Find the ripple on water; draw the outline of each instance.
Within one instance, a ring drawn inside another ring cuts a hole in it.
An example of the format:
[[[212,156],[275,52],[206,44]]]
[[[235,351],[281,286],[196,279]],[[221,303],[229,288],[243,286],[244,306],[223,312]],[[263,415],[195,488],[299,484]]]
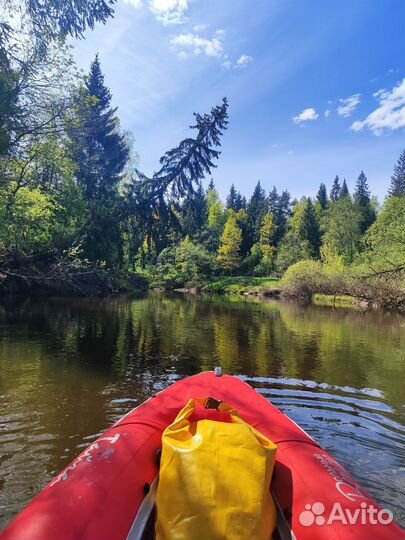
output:
[[[392,510],[398,522],[405,523],[405,476],[404,459],[405,427],[395,420],[395,412],[391,406],[386,403],[382,392],[369,388],[356,390],[350,387],[341,387],[294,379],[279,379],[260,377],[241,377],[298,424],[324,448],[343,464],[364,487],[381,505]]]

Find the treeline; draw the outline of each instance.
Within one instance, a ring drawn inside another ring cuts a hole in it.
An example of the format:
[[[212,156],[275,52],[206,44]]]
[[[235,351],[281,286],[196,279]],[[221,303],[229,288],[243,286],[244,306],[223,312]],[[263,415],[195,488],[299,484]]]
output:
[[[341,181],[337,175],[328,189],[323,182],[316,196],[293,201],[288,191],[279,192],[275,187],[267,194],[258,181],[250,198],[246,199],[233,184],[224,204],[220,199],[212,179],[206,192],[200,184],[197,191],[186,198],[176,211],[179,227],[172,227],[167,222],[162,229],[162,235],[154,244],[147,247],[148,256],[139,261],[140,270],[145,270],[153,279],[155,284],[176,285],[187,282],[197,283],[218,274],[264,276],[283,275],[287,269],[299,261],[318,260],[341,268],[355,266],[362,267],[366,275],[380,272],[399,273],[405,260],[405,219],[405,150],[401,155],[393,173],[388,197],[381,211],[376,197],[371,195],[366,176],[362,170],[358,177],[351,195],[346,180]],[[386,256],[387,251],[391,252],[390,257]]]
[[[100,293],[112,288],[111,280],[133,273],[136,261],[151,260],[149,252],[163,247],[163,229],[173,229],[177,219],[176,208],[192,193],[206,174],[210,174],[219,153],[221,137],[227,126],[227,99],[206,114],[194,114],[194,133],[161,157],[159,169],[149,178],[137,169],[132,136],[122,131],[116,109],[111,104],[112,96],[105,83],[98,56],[92,63],[89,73],[84,75],[77,70],[66,42],[69,37],[81,37],[84,31],[98,22],[105,22],[113,13],[110,3],[79,0],[72,3],[50,0],[44,8],[37,0],[1,1],[0,40],[0,279],[4,290],[35,290],[84,294]]]
[[[360,173],[351,195],[346,182],[336,177],[329,190],[322,184],[316,197],[293,200],[287,191],[272,190],[266,194],[259,181],[248,200],[233,186],[223,203],[212,181],[205,191],[202,181],[211,174],[220,153],[221,138],[228,125],[228,104],[226,99],[207,114],[194,114],[193,135],[186,138],[160,158],[158,170],[150,178],[138,170],[133,137],[122,129],[97,55],[86,76],[77,70],[65,39],[81,37],[86,29],[106,20],[113,15],[111,5],[78,0],[72,3],[49,0],[46,10],[35,0],[0,0],[0,284],[0,290],[84,294],[106,293],[124,281],[130,286],[148,283],[173,287],[201,283],[221,275],[280,276],[301,261],[321,261],[329,268],[355,268],[363,275],[377,275],[401,282],[405,267],[405,151],[401,155],[393,173],[389,195],[381,209],[370,192],[365,174]]]

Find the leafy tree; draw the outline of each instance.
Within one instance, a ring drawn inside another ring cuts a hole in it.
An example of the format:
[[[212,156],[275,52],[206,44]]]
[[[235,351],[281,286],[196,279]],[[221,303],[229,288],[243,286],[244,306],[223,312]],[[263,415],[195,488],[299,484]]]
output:
[[[321,183],[316,197],[318,203],[321,209],[321,210],[325,210],[327,207],[328,203],[328,199],[326,187],[324,183]]]
[[[332,202],[333,202],[337,201],[340,197],[341,192],[341,188],[340,181],[338,176],[336,176],[333,182],[332,187],[330,194],[330,198]]]
[[[224,231],[221,238],[221,244],[218,253],[218,261],[224,270],[232,273],[239,266],[241,259],[240,254],[240,250],[242,239],[242,233],[235,216],[231,215],[227,220]]]
[[[405,197],[405,149],[401,153],[397,163],[394,168],[393,173],[391,177],[391,182],[389,190],[389,196],[400,197]]]
[[[372,273],[384,275],[388,277],[403,277],[405,274],[405,197],[392,196],[386,200],[380,213],[375,223],[371,226],[366,235],[366,253],[365,255]]]
[[[319,253],[319,226],[317,229],[317,222],[313,205],[311,200],[304,197],[299,202],[294,205],[292,216],[288,224],[288,231],[280,243],[277,256],[277,266],[280,271],[284,272],[290,265],[302,260],[317,257]]]
[[[58,208],[54,200],[51,196],[45,194],[38,188],[30,189],[27,187],[22,187],[12,194],[12,201],[10,207],[10,192],[2,191],[0,195],[0,245],[16,251],[23,255],[29,255],[36,252],[48,249],[52,238],[55,232],[56,221],[55,214]],[[11,192],[16,186],[11,185]]]
[[[350,195],[347,184],[346,179],[344,179],[343,182],[339,198],[344,198],[342,197],[350,196]]]
[[[359,209],[353,202],[350,197],[345,197],[333,203],[328,210],[323,223],[324,236],[323,237],[323,242],[332,248],[336,254],[342,256],[346,264],[351,264],[355,259],[360,250],[361,242],[361,215]]]
[[[371,203],[370,191],[368,185],[367,178],[362,170],[356,182],[354,194],[354,202],[358,209],[360,213],[361,217],[360,228],[363,234],[375,220],[376,216],[375,210]]]

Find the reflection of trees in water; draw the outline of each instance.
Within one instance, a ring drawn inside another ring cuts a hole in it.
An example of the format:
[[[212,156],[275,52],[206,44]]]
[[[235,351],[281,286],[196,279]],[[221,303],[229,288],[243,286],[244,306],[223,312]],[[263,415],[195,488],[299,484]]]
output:
[[[55,369],[76,372],[79,387],[88,376],[100,381],[101,386],[107,382],[130,387],[136,380],[145,391],[155,384],[148,379],[150,374],[154,380],[166,373],[192,374],[220,363],[226,372],[275,377],[307,379],[343,386],[380,388],[398,401],[402,392],[400,382],[404,375],[405,345],[405,333],[395,318],[379,313],[364,314],[353,311],[314,307],[303,307],[290,303],[257,303],[236,299],[151,295],[133,300],[123,298],[103,299],[81,299],[53,301],[34,301],[2,305],[3,319],[16,328],[26,354],[41,349],[47,358],[52,356]]]

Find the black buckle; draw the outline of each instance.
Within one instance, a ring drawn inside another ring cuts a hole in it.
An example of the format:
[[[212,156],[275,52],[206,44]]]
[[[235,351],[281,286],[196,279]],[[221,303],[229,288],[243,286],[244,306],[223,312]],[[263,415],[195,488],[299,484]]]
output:
[[[205,405],[204,405],[206,409],[210,409],[214,410],[219,411],[219,408],[222,402],[222,401],[211,397],[207,397],[206,400]]]

